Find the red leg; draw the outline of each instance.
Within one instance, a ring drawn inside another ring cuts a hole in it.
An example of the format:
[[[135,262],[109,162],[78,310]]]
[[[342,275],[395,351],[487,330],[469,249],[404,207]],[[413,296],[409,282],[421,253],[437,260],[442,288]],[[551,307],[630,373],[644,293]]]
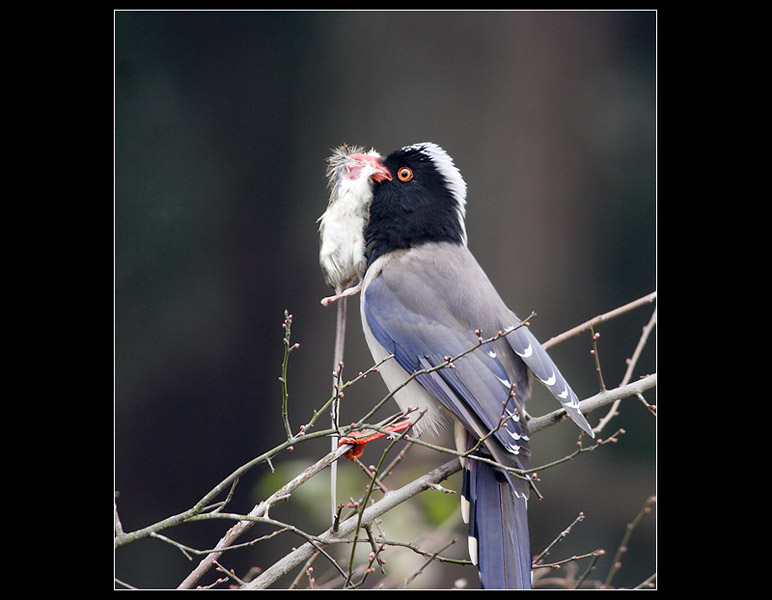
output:
[[[353,445],[352,449],[344,455],[351,460],[358,458],[362,455],[365,445],[370,442],[385,436],[390,435],[384,432],[377,431],[370,433],[364,433],[357,431],[352,431],[346,436],[340,438],[339,443],[339,447],[343,445]],[[412,426],[408,418],[383,428],[392,434],[400,433]]]

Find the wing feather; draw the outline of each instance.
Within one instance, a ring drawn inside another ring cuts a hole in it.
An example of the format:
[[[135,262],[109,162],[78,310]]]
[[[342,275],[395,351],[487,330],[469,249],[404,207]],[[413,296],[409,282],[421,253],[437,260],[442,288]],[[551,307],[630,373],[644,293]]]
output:
[[[541,344],[530,331],[528,327],[520,327],[505,337],[513,350],[524,362],[536,378],[543,383],[561,404],[569,416],[578,426],[592,437],[594,437],[594,432],[584,416],[579,409],[579,399]]]

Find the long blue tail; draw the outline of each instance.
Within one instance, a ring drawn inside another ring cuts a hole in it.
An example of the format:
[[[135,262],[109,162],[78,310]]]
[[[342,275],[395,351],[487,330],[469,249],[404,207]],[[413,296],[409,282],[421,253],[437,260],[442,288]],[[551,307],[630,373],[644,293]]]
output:
[[[528,484],[507,475],[503,471],[481,461],[469,459],[465,470],[463,495],[469,502],[469,530],[470,554],[478,567],[482,587],[488,589],[531,589],[531,558],[527,514]]]

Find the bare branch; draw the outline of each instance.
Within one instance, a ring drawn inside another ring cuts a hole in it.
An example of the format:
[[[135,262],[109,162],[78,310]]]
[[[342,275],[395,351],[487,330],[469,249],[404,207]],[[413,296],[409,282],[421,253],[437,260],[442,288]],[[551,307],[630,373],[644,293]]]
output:
[[[656,373],[643,377],[638,381],[610,390],[604,391],[584,400],[579,403],[579,410],[586,415],[599,408],[620,399],[639,394],[656,386],[657,377]],[[534,417],[528,423],[529,434],[531,435],[558,423],[567,418],[565,410],[561,408],[541,417]]]
[[[305,470],[268,498],[254,507],[247,516],[254,518],[266,515],[271,505],[290,494],[295,489],[336,460],[350,449],[349,445],[344,445],[327,455],[322,459]],[[208,554],[178,587],[178,589],[188,589],[193,587],[204,573],[210,569],[221,555],[223,550],[232,544],[237,538],[254,524],[254,520],[244,520],[235,524],[218,543],[214,552]]]
[[[336,533],[331,529],[316,537],[319,545],[332,543],[346,539],[359,527],[368,525],[393,508],[432,486],[439,483],[460,470],[461,466],[456,458],[439,467],[398,489],[389,492],[380,500],[364,510],[361,515],[354,515],[341,523]],[[298,565],[309,559],[316,549],[312,544],[306,543],[281,559],[262,573],[247,585],[247,589],[265,589],[282,576]]]
[[[150,535],[176,545],[184,552],[185,548],[157,533],[162,530],[186,521],[210,517],[239,519],[212,549],[192,552],[207,555],[178,587],[191,588],[214,565],[225,550],[239,546],[234,542],[256,522],[268,518],[268,511],[273,504],[289,497],[292,491],[344,455],[352,446],[336,447],[334,436],[351,428],[339,428],[335,422],[331,429],[306,433],[316,419],[342,395],[342,390],[363,378],[390,357],[348,382],[341,383],[341,363],[337,360],[332,396],[307,424],[301,427],[298,435],[291,434],[287,410],[287,361],[290,351],[298,346],[290,344],[289,329],[292,316],[285,312],[285,358],[282,368],[282,418],[287,434],[287,440],[244,465],[223,480],[190,509],[140,530],[128,533],[123,531],[115,508],[115,547]],[[298,564],[320,553],[326,555],[323,548],[330,544],[351,541],[363,526],[368,532],[373,521],[397,505],[426,489],[442,489],[438,483],[460,469],[459,461],[455,459],[395,491],[387,491],[382,499],[342,522],[335,521],[335,526],[320,536],[313,536],[299,532],[308,542],[280,560],[247,585],[251,589],[267,587]],[[264,462],[297,443],[325,436],[333,437],[333,450],[252,509],[247,515],[216,515],[227,503],[240,476],[248,470]],[[605,390],[580,402],[579,407],[584,414],[613,403],[612,414],[621,399],[634,395],[648,407],[642,393],[656,386],[656,373],[627,384],[641,350],[656,322],[656,308],[630,360],[622,385],[613,390]],[[544,347],[549,347],[607,320],[655,300],[655,293],[599,316],[550,340]],[[419,375],[453,367],[454,361],[526,324],[527,320],[488,339],[479,338],[476,345],[438,365],[417,371],[407,378],[403,386]],[[529,432],[534,434],[567,418],[563,408],[543,416],[531,419],[528,424]],[[400,388],[396,388],[377,403],[354,427],[368,426],[379,432],[383,427],[366,424],[373,414]],[[403,435],[411,443],[434,447],[424,442]],[[376,482],[377,468],[372,475],[368,493]],[[228,491],[226,501],[214,502],[217,497]],[[457,456],[458,452],[443,448],[436,449]],[[351,564],[344,579],[351,580]],[[598,426],[599,431],[609,417]]]
[[[647,325],[643,328],[641,336],[634,351],[632,356],[628,361],[627,369],[620,385],[625,385],[630,381],[631,377],[641,353],[651,333],[656,325],[657,315],[656,307]],[[600,420],[598,424],[594,429],[596,433],[600,432],[613,417],[617,413],[618,405],[620,400],[616,400],[605,416]]]
[[[597,316],[567,331],[548,340],[542,344],[545,349],[547,349],[581,333],[589,329],[594,326],[628,312],[640,306],[653,302],[656,299],[657,293],[656,291],[643,297],[603,314]]]

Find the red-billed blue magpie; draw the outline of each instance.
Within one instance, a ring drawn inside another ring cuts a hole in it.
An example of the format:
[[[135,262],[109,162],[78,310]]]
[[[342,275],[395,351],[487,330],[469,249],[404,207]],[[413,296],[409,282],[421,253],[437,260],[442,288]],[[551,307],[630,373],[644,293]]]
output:
[[[394,355],[378,369],[390,390],[395,390],[414,372],[441,364],[475,346],[481,335],[488,337],[521,324],[517,316],[507,307],[468,248],[465,224],[466,184],[450,156],[436,144],[422,143],[403,147],[382,159],[373,155],[367,158],[373,170],[373,185],[364,237],[367,266],[361,289],[361,316],[367,342],[375,361]],[[425,412],[415,424],[415,434],[452,420],[457,444],[462,452],[474,449],[462,462],[464,470],[462,512],[469,525],[470,553],[479,570],[483,588],[529,588],[531,584],[531,558],[526,506],[530,485],[527,477],[498,468],[493,463],[521,470],[528,469],[530,455],[525,409],[533,375],[548,387],[578,426],[592,436],[592,429],[578,408],[578,398],[527,326],[522,326],[453,362],[453,367],[421,374],[394,395],[403,412],[413,408]]]

